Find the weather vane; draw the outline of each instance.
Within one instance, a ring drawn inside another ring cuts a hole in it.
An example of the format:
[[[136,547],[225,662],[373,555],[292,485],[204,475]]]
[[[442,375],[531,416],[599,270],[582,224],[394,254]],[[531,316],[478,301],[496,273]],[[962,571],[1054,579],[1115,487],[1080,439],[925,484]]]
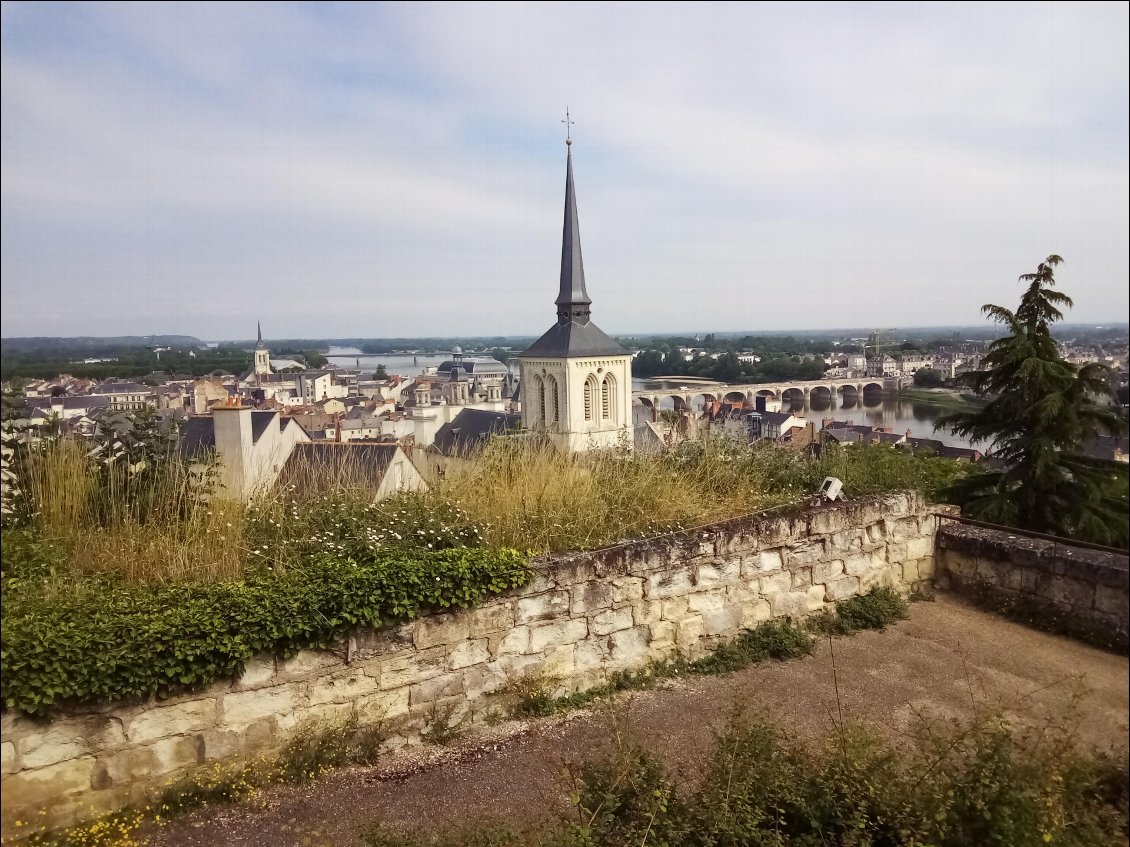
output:
[[[566,141],[567,145],[571,145],[571,126],[575,124],[575,122],[571,120],[568,108],[567,107],[565,120],[560,121],[567,126],[567,137]]]

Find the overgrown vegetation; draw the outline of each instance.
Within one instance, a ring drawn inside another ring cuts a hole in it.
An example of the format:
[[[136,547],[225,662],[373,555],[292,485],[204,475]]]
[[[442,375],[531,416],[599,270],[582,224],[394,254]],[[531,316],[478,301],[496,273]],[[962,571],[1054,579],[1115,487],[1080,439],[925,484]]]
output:
[[[580,692],[558,695],[559,682],[556,678],[535,676],[516,681],[510,688],[512,714],[517,717],[542,717],[583,707],[621,692],[650,688],[664,680],[688,676],[730,673],[767,660],[784,661],[810,655],[814,649],[817,635],[846,635],[862,629],[881,629],[907,616],[908,603],[890,587],[877,587],[865,594],[835,603],[835,612],[828,612],[798,624],[788,619],[768,621],[734,639],[720,644],[704,657],[694,660],[678,655],[665,660],[653,662],[638,671],[620,671],[612,674],[606,683]]]
[[[513,549],[457,548],[434,550],[402,548],[355,548],[318,553],[279,574],[266,568],[248,573],[240,580],[184,585],[139,585],[91,578],[49,595],[37,589],[35,581],[5,571],[1,690],[5,706],[41,715],[62,701],[99,702],[155,693],[166,694],[241,674],[247,660],[262,650],[288,656],[305,647],[328,647],[355,626],[381,627],[389,622],[414,618],[426,609],[467,608],[490,594],[525,584],[530,575],[524,556]],[[9,559],[5,540],[5,569]]]
[[[992,522],[1099,543],[1127,546],[1129,505],[1126,464],[1090,457],[1085,450],[1096,436],[1125,434],[1127,424],[1118,407],[1107,367],[1096,363],[1076,366],[1064,360],[1050,328],[1064,316],[1060,308],[1072,306],[1071,298],[1055,289],[1054,270],[1063,260],[1052,254],[1034,272],[1019,277],[1027,286],[1016,311],[987,303],[982,310],[1009,332],[990,344],[981,369],[961,376],[958,380],[991,400],[979,411],[950,414],[938,420],[936,426],[990,445],[1001,468],[955,481],[949,493],[969,516]]]
[[[907,743],[897,747],[865,728],[840,725],[824,746],[804,746],[767,723],[736,716],[717,736],[705,777],[693,788],[679,783],[658,758],[621,725],[612,734],[611,754],[570,770],[568,786],[571,811],[561,822],[540,833],[524,834],[498,827],[433,836],[402,835],[376,827],[365,836],[367,847],[454,847],[461,844],[488,847],[620,847],[627,845],[682,847],[821,847],[843,845],[903,847],[993,845],[1016,847],[1049,844],[1064,847],[1123,847],[1127,836],[1127,754],[1094,756],[1078,752],[1071,724],[1050,724],[1026,731],[993,713],[964,723],[923,722]]]
[[[806,500],[828,475],[840,478],[849,498],[907,489],[918,489],[931,497],[971,471],[971,466],[940,458],[917,456],[881,445],[828,446],[819,459],[771,445],[752,450],[723,440],[689,442],[666,454],[612,453],[570,457],[545,444],[511,439],[495,439],[474,462],[454,463],[434,488],[442,497],[459,505],[472,521],[482,526],[486,543],[532,549],[539,552],[589,549],[631,538],[646,537]]]

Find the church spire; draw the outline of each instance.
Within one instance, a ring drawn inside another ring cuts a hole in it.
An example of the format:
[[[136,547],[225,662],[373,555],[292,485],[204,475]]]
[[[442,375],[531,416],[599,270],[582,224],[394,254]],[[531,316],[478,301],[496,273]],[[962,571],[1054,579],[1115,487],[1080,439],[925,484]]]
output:
[[[572,322],[587,324],[591,320],[590,311],[591,300],[586,289],[580,241],[578,216],[574,188],[571,152],[571,132],[566,141],[567,149],[567,171],[559,294],[556,300],[558,324],[566,324]]]
[[[265,349],[265,345],[263,341],[262,333],[261,328],[261,322],[257,321],[257,340],[256,349]]]

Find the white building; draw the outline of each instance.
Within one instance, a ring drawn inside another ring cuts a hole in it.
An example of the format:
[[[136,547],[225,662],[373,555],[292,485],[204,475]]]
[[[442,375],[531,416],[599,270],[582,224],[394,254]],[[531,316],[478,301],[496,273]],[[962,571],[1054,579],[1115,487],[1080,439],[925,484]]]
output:
[[[590,299],[585,284],[569,139],[567,143],[567,175],[560,280],[556,324],[518,357],[521,383],[522,423],[527,429],[543,432],[560,449],[571,452],[622,447],[631,449],[633,432],[631,410],[631,353],[608,336],[591,321]]]

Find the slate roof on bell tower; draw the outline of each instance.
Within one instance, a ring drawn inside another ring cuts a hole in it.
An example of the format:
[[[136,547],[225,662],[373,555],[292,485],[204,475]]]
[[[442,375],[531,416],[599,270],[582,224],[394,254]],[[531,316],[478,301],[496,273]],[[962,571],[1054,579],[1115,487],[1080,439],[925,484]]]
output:
[[[591,299],[586,290],[573,176],[570,137],[567,141],[567,173],[559,293],[556,302],[558,322],[522,353],[523,357],[542,356],[552,358],[630,355],[628,351],[591,322]]]

